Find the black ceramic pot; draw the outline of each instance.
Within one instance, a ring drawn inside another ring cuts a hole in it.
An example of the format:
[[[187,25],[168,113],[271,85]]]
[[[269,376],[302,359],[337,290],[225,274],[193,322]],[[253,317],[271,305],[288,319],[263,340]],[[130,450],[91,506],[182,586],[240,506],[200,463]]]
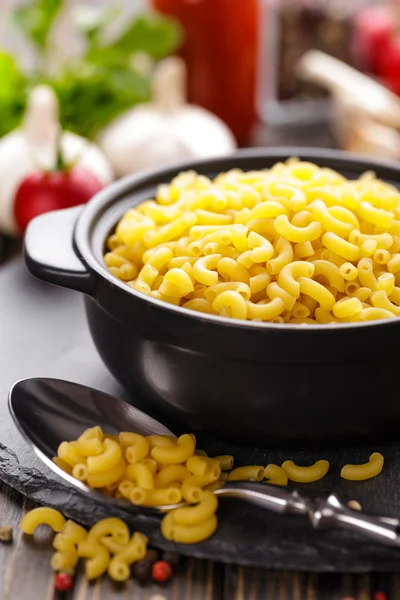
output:
[[[378,177],[395,184],[400,183],[400,168],[394,164],[379,162],[340,152],[294,148],[290,149],[243,151],[231,157],[187,164],[131,176],[111,185],[83,207],[46,214],[35,219],[28,228],[25,243],[27,266],[31,273],[43,280],[84,293],[88,322],[93,339],[106,366],[123,386],[134,393],[140,390],[152,407],[179,420],[190,430],[202,430],[240,442],[262,445],[334,445],[396,435],[400,428],[400,395],[398,386],[400,367],[400,319],[333,326],[310,326],[245,322],[208,315],[169,305],[140,294],[113,277],[106,269],[103,260],[105,239],[128,208],[153,196],[157,185],[168,182],[180,171],[190,169],[211,176],[235,167],[245,170],[265,168],[292,155],[335,169],[352,179],[366,170],[374,170]]]

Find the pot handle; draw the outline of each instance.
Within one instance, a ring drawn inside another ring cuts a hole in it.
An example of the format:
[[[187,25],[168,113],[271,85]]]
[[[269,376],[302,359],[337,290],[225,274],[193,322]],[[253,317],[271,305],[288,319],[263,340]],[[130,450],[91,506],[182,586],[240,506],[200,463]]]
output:
[[[31,221],[26,232],[24,242],[24,252],[26,265],[31,274],[44,281],[91,295],[93,289],[91,276],[77,256],[73,247],[73,234],[76,221],[84,206],[78,206],[72,208],[60,210],[42,214]]]

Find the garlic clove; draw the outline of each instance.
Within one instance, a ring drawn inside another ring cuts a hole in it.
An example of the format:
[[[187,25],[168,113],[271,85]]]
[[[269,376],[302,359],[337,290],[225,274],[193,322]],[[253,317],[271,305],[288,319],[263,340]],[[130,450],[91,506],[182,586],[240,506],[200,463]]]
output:
[[[93,173],[102,184],[107,185],[114,180],[114,172],[110,162],[103,153],[97,146],[86,139],[72,132],[64,131],[62,136],[61,145],[64,159],[67,163],[76,161],[79,165],[84,167]]]
[[[16,192],[22,180],[33,171],[29,148],[24,137],[21,135],[20,130],[16,130],[0,139],[0,179],[1,183],[0,190],[0,232],[13,237],[18,234],[18,228],[14,216],[13,206]]]
[[[235,150],[236,143],[232,133],[220,119],[205,109],[185,103],[186,69],[182,59],[175,57],[170,57],[159,64],[155,72],[153,84],[153,103],[135,107],[123,114],[103,130],[98,139],[99,145],[112,162],[117,175],[122,176],[138,170],[195,158],[212,157],[229,154]]]

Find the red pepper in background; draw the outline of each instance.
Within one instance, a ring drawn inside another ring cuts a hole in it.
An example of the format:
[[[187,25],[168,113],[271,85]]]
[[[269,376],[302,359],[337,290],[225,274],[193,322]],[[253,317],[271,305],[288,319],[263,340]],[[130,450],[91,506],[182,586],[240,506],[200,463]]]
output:
[[[219,116],[230,128],[241,145],[247,142],[256,120],[256,93],[259,31],[260,23],[260,7],[259,0],[151,0],[155,9],[180,20],[184,28],[186,36],[181,54],[188,66],[188,93],[189,101],[204,107]]]

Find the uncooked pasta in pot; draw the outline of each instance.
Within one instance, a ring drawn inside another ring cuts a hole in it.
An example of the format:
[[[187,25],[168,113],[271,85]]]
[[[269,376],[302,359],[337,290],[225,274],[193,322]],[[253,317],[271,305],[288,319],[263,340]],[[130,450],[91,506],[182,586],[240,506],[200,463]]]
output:
[[[181,173],[168,184],[159,185],[155,198],[141,203],[125,213],[107,241],[108,250],[104,257],[105,264],[112,274],[138,292],[173,305],[222,317],[262,322],[300,324],[329,324],[388,319],[400,316],[400,193],[394,186],[378,179],[369,171],[356,180],[349,180],[333,170],[295,159],[290,159],[285,163],[277,163],[270,169],[246,172],[237,169],[218,175],[214,180],[191,171]]]

